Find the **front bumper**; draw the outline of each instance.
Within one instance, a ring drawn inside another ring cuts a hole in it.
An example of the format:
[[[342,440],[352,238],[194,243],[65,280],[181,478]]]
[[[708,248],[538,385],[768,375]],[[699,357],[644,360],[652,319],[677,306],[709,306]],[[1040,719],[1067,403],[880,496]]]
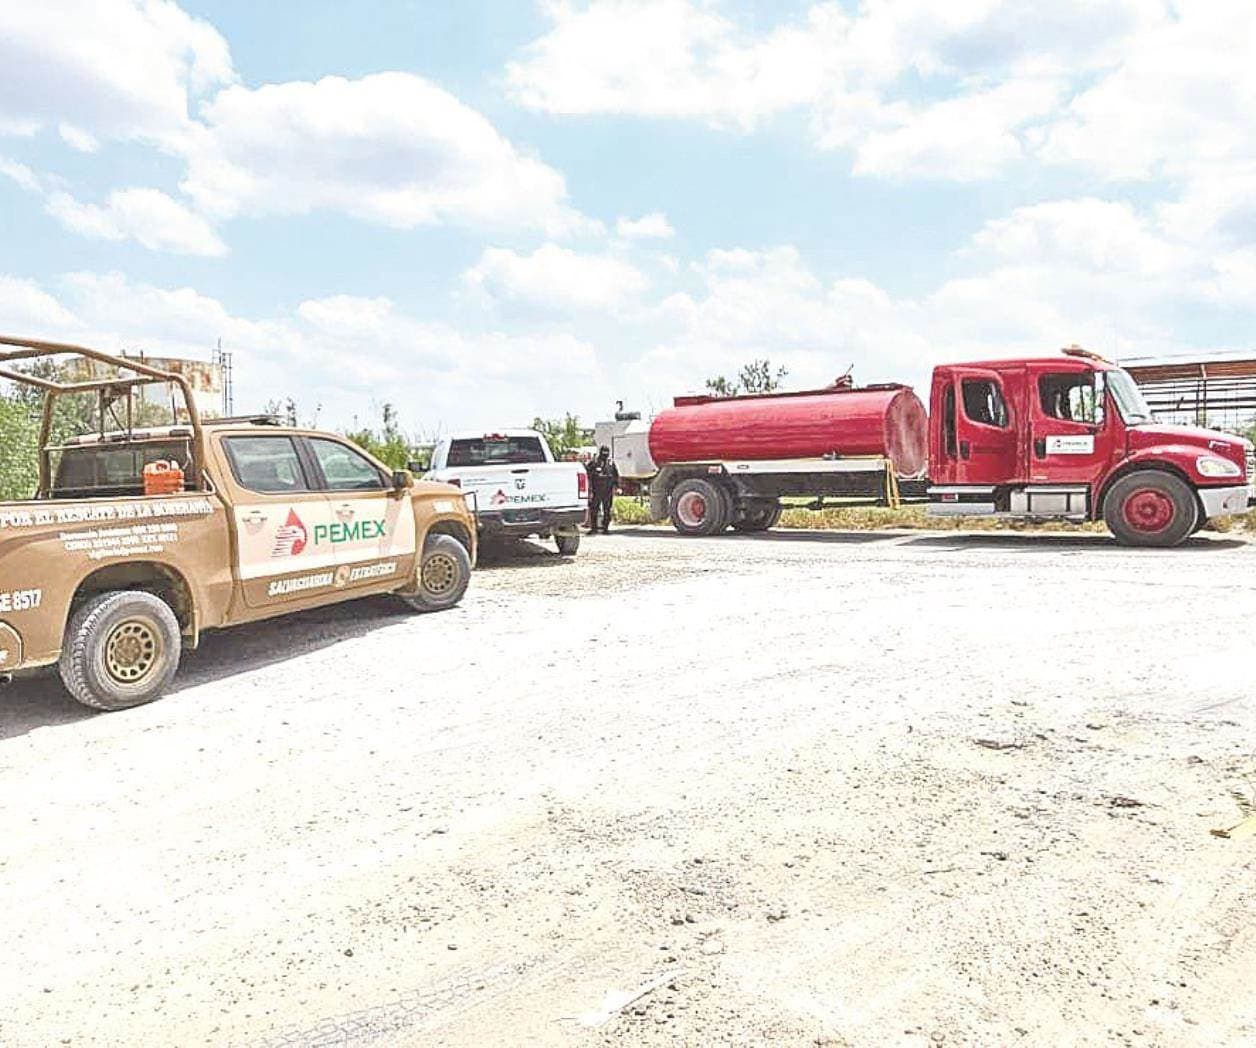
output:
[[[586,510],[582,507],[577,509],[550,510],[546,509],[520,509],[493,511],[480,511],[477,516],[480,534],[486,536],[514,535],[519,536],[546,534],[556,531],[577,529],[585,522]]]
[[[1249,488],[1245,485],[1198,489],[1205,516],[1211,518],[1246,512],[1248,508]]]

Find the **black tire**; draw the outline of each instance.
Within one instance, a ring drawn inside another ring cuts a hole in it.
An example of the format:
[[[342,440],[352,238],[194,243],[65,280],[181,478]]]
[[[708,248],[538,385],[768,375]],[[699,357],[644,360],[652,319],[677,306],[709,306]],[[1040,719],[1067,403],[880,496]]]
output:
[[[682,481],[676,485],[671,494],[669,515],[675,529],[683,535],[709,536],[721,533],[728,527],[731,515],[731,503],[723,490],[717,483],[701,478],[695,478]]]
[[[59,666],[61,678],[72,697],[85,706],[102,711],[122,710],[151,702],[163,695],[177,673],[182,643],[179,623],[168,604],[153,594],[137,590],[106,592],[88,599],[73,615],[66,629]]]
[[[1188,484],[1173,474],[1154,470],[1140,470],[1122,477],[1112,485],[1104,500],[1104,520],[1119,543],[1132,546],[1165,548],[1179,545],[1195,532],[1200,513],[1195,494]]]
[[[744,533],[755,533],[767,531],[774,527],[779,520],[782,513],[782,507],[778,504],[764,506],[758,506],[750,511],[740,520],[733,522],[732,526],[734,530]]]
[[[559,554],[566,557],[575,556],[579,550],[581,538],[580,533],[565,534],[559,534],[554,535]]]
[[[470,556],[466,548],[452,535],[439,534],[429,536],[425,544],[417,576],[417,592],[397,594],[413,610],[424,613],[446,610],[458,604],[464,595],[469,584],[472,570]]]

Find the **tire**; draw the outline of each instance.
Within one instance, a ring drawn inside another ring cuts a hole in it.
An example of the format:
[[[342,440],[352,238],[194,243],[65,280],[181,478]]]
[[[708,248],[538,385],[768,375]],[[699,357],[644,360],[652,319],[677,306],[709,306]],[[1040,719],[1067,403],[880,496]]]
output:
[[[469,584],[472,570],[470,556],[466,548],[452,535],[439,534],[429,536],[425,544],[417,577],[417,590],[413,593],[398,594],[401,600],[414,611],[425,613],[447,610],[460,602]]]
[[[160,698],[174,679],[181,655],[182,639],[178,621],[167,603],[153,594],[137,590],[104,592],[88,600],[73,615],[66,629],[59,669],[64,686],[75,700],[95,710],[114,711],[142,705]]]
[[[556,534],[555,539],[558,549],[560,556],[570,557],[576,555],[580,546],[581,536],[577,533],[572,534]]]
[[[734,522],[732,526],[735,531],[746,533],[753,533],[764,532],[774,527],[779,520],[783,510],[779,504],[755,507],[742,519]]]
[[[721,533],[728,527],[731,511],[730,501],[720,486],[706,479],[696,478],[682,481],[674,488],[671,495],[669,516],[675,529],[682,534],[696,536],[709,536]]]
[[[1162,471],[1142,470],[1123,476],[1113,484],[1104,500],[1104,521],[1119,543],[1131,546],[1167,548],[1178,545],[1195,532],[1200,513],[1195,494],[1189,485],[1176,476]]]

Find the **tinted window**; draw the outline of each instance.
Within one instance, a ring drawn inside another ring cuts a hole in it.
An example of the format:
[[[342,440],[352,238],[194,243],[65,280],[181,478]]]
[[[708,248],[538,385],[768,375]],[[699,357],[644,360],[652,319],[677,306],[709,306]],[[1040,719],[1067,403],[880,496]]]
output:
[[[337,442],[316,438],[309,441],[322,470],[329,490],[381,490],[386,486],[381,472],[371,461],[355,450]]]
[[[311,490],[291,438],[278,436],[261,437],[226,437],[223,442],[236,479],[245,488],[260,493],[285,493]]]
[[[1044,375],[1039,379],[1039,393],[1042,412],[1049,417],[1073,422],[1096,423],[1099,419],[1099,404],[1096,393],[1094,372],[1066,372]]]
[[[964,379],[962,383],[962,391],[965,414],[971,421],[1004,429],[1008,424],[1008,412],[1000,389],[997,383],[991,380]]]
[[[447,467],[469,467],[498,464],[535,464],[545,462],[545,456],[539,437],[485,437],[473,439],[461,439],[452,441],[447,462]]]

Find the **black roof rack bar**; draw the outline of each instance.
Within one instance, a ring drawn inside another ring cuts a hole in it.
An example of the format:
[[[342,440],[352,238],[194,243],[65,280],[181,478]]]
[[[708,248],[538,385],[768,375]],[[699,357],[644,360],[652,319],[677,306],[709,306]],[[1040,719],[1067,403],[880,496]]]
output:
[[[277,426],[285,424],[278,416],[269,414],[254,414],[252,415],[245,415],[221,417],[214,417],[202,419],[202,426],[210,427],[233,424],[247,424]]]

